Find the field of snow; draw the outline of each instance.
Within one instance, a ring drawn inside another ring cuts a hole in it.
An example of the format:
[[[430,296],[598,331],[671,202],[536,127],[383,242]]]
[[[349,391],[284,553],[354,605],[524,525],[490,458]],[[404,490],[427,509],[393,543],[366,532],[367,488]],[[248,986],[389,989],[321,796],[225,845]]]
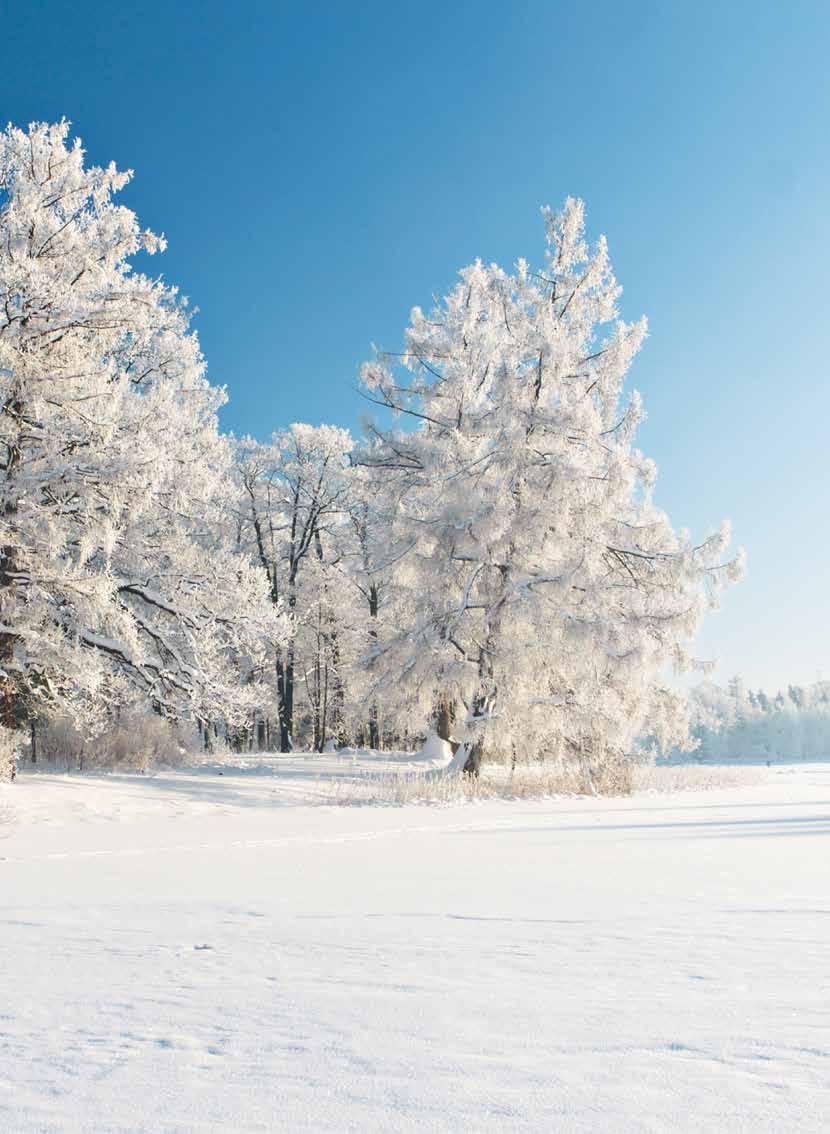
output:
[[[352,766],[334,757],[248,762],[152,776],[27,774],[0,791],[0,1131],[25,1132],[358,1131],[769,1132],[826,1130],[830,1104],[830,764],[764,769],[764,782],[725,789],[613,799],[486,801],[443,807],[337,807],[327,804],[323,776]]]

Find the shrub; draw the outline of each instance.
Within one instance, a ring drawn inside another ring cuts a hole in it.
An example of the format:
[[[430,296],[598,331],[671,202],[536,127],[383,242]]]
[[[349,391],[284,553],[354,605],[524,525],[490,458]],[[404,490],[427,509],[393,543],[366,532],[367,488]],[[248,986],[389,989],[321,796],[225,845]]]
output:
[[[159,766],[179,766],[190,758],[178,727],[156,715],[131,714],[112,724],[91,736],[85,735],[67,718],[56,718],[37,729],[37,746],[38,762],[68,770],[102,769],[140,771]]]
[[[11,782],[15,777],[20,756],[21,746],[20,734],[13,730],[0,726],[0,782]]]

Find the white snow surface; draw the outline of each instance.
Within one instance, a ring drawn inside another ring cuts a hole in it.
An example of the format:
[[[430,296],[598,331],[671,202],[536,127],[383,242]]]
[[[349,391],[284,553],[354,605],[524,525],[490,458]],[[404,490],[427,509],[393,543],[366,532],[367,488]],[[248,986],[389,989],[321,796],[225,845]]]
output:
[[[0,792],[0,1130],[9,1132],[490,1131],[823,1131],[830,1113],[830,1014],[827,1007],[830,942],[830,765],[777,766],[752,787],[604,800],[491,801],[443,807],[339,807],[318,804],[319,778],[365,759],[334,756],[256,760],[151,776],[26,774]]]

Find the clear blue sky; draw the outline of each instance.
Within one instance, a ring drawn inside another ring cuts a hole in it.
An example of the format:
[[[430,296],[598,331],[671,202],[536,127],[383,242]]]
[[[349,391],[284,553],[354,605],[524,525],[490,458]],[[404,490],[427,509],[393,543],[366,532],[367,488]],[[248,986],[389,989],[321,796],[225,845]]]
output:
[[[170,249],[158,266],[200,309],[197,323],[212,379],[230,390],[225,427],[262,436],[295,419],[357,426],[365,408],[353,389],[356,371],[373,341],[394,350],[412,306],[451,286],[456,269],[477,256],[510,265],[520,254],[538,262],[543,246],[538,206],[579,194],[587,203],[591,233],[607,233],[628,319],[648,313],[652,335],[632,375],[650,413],[640,443],[660,465],[658,499],[676,522],[702,534],[726,514],[749,555],[749,573],[701,637],[701,652],[720,658],[718,680],[740,671],[753,687],[830,677],[830,529],[828,503],[830,168],[830,3],[824,2],[480,3],[137,3],[114,5],[0,0],[2,118],[18,123],[68,116],[92,158],[138,171],[126,197],[145,225],[168,234]]]

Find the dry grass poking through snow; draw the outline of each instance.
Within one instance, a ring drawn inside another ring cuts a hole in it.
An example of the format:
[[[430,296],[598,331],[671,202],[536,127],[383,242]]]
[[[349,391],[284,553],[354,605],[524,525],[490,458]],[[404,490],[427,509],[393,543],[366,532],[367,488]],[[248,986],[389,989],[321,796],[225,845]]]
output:
[[[765,776],[760,768],[683,766],[643,766],[623,764],[590,774],[582,769],[551,766],[521,767],[512,772],[499,766],[484,767],[478,779],[446,776],[440,772],[416,773],[388,773],[331,781],[331,792],[321,802],[346,806],[368,804],[393,806],[418,803],[438,805],[477,800],[500,799],[504,800],[541,799],[579,795],[626,796],[638,791],[672,792],[742,786],[764,781]]]
[[[565,795],[588,794],[625,795],[631,789],[617,782],[605,784],[602,792],[595,783],[593,793],[583,776],[561,769],[518,769],[512,774],[499,767],[485,767],[478,779],[462,776],[447,776],[440,772],[414,773],[389,773],[331,782],[331,798],[325,801],[343,805],[375,804],[382,805],[401,805],[413,803],[448,804],[470,800],[548,798]]]

